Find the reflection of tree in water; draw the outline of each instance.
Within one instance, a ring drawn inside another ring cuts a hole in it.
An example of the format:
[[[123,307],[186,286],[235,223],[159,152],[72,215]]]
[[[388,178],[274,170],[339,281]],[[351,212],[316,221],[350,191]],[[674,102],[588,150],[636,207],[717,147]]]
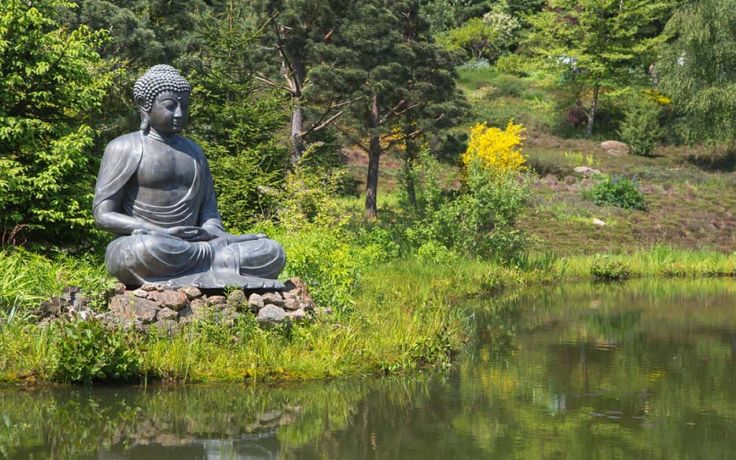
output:
[[[172,389],[124,390],[0,391],[0,450],[0,456],[74,458],[223,458],[419,458],[729,458],[736,435],[736,375],[734,340],[736,336],[736,292],[724,284],[678,281],[663,286],[637,283],[615,287],[590,285],[554,288],[543,294],[531,293],[511,305],[479,306],[475,315],[481,340],[474,351],[465,355],[450,373],[310,384],[287,388],[206,387],[200,386]]]
[[[368,394],[344,431],[331,433],[291,452],[287,458],[585,458],[731,458],[730,440],[736,438],[736,370],[732,340],[736,328],[735,291],[718,283],[679,281],[661,284],[641,283],[619,286],[590,286],[553,289],[551,293],[532,293],[515,305],[486,310],[479,331],[484,341],[445,381],[431,380],[422,386],[421,398],[407,398],[404,404],[385,403],[385,396],[377,390]],[[493,314],[511,316],[494,319]]]

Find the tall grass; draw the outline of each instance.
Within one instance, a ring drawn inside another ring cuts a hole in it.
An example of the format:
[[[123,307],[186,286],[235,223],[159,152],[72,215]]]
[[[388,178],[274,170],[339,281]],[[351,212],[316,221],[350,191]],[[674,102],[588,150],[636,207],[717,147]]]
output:
[[[627,278],[658,277],[715,277],[736,276],[736,253],[727,254],[715,251],[705,250],[679,249],[666,246],[656,246],[650,249],[644,249],[628,253],[598,255],[594,256],[573,256],[559,259],[555,265],[555,269],[564,273],[564,277],[570,279],[577,279],[590,278],[594,271],[604,272],[606,266],[618,269],[624,269],[627,273]]]
[[[498,289],[500,280],[513,278],[510,270],[471,261],[460,265],[431,266],[413,259],[393,263],[372,269],[364,274],[355,297],[355,307],[350,312],[332,317],[324,317],[314,324],[275,330],[258,329],[247,321],[224,333],[218,327],[202,325],[173,338],[152,338],[144,355],[145,367],[150,376],[169,380],[194,382],[207,381],[239,381],[244,378],[265,381],[299,380],[382,373],[393,373],[428,365],[448,365],[452,355],[461,349],[472,329],[469,309],[458,307],[461,301],[491,288]]]
[[[68,286],[78,286],[88,295],[94,297],[110,288],[115,281],[106,273],[102,260],[93,256],[74,256],[58,255],[54,257],[48,257],[20,249],[0,250],[0,313],[7,314],[11,311],[27,311],[36,307],[41,302],[59,294]]]

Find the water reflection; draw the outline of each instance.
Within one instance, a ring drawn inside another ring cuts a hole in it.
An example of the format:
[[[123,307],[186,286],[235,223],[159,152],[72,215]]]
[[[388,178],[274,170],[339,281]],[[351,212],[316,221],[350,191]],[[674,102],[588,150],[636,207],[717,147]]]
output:
[[[288,387],[198,386],[170,389],[115,388],[100,390],[0,390],[0,457],[13,458],[181,459],[468,458],[730,458],[736,431],[736,282],[726,280],[635,282],[624,285],[583,285],[561,286],[530,292],[506,303],[474,307],[479,340],[454,370],[445,373],[318,383]]]

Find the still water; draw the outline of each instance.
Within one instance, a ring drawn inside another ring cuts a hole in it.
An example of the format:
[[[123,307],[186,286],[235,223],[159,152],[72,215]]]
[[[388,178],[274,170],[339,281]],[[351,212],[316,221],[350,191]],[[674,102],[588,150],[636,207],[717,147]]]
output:
[[[401,459],[564,458],[597,459],[628,458],[684,458],[703,459],[736,458],[736,282],[727,280],[633,282],[622,285],[565,285],[529,292],[500,305],[475,305],[478,339],[450,370],[409,376],[313,383],[286,387],[208,386],[47,390],[0,389],[0,458],[147,459]]]

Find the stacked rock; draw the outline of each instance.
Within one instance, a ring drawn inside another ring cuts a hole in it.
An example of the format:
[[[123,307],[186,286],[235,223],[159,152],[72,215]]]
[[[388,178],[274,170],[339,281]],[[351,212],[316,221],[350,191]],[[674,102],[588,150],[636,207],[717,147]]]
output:
[[[147,329],[153,327],[169,333],[176,333],[182,324],[200,320],[209,320],[232,325],[239,316],[253,314],[261,325],[268,326],[275,325],[288,321],[298,322],[314,319],[316,312],[314,303],[305,284],[298,277],[285,282],[285,291],[255,292],[248,293],[242,290],[234,290],[225,295],[221,293],[207,294],[195,287],[171,289],[164,285],[146,284],[135,290],[128,290],[121,284],[117,287],[115,295],[110,299],[106,321],[118,326]],[[320,313],[330,313],[321,309]]]
[[[238,289],[227,292],[205,292],[192,286],[175,289],[160,284],[145,284],[136,290],[128,290],[124,284],[118,284],[108,303],[108,311],[100,313],[92,311],[88,306],[88,300],[80,294],[78,288],[69,288],[62,296],[43,303],[39,309],[39,317],[46,322],[59,318],[94,319],[102,320],[112,327],[130,328],[143,331],[153,328],[173,335],[177,333],[182,325],[196,321],[207,320],[228,325],[234,324],[237,319],[245,315],[255,315],[257,322],[263,326],[272,326],[287,322],[313,321],[317,315],[332,313],[329,309],[317,309],[305,284],[298,277],[285,282],[284,291],[257,291],[249,292]]]

